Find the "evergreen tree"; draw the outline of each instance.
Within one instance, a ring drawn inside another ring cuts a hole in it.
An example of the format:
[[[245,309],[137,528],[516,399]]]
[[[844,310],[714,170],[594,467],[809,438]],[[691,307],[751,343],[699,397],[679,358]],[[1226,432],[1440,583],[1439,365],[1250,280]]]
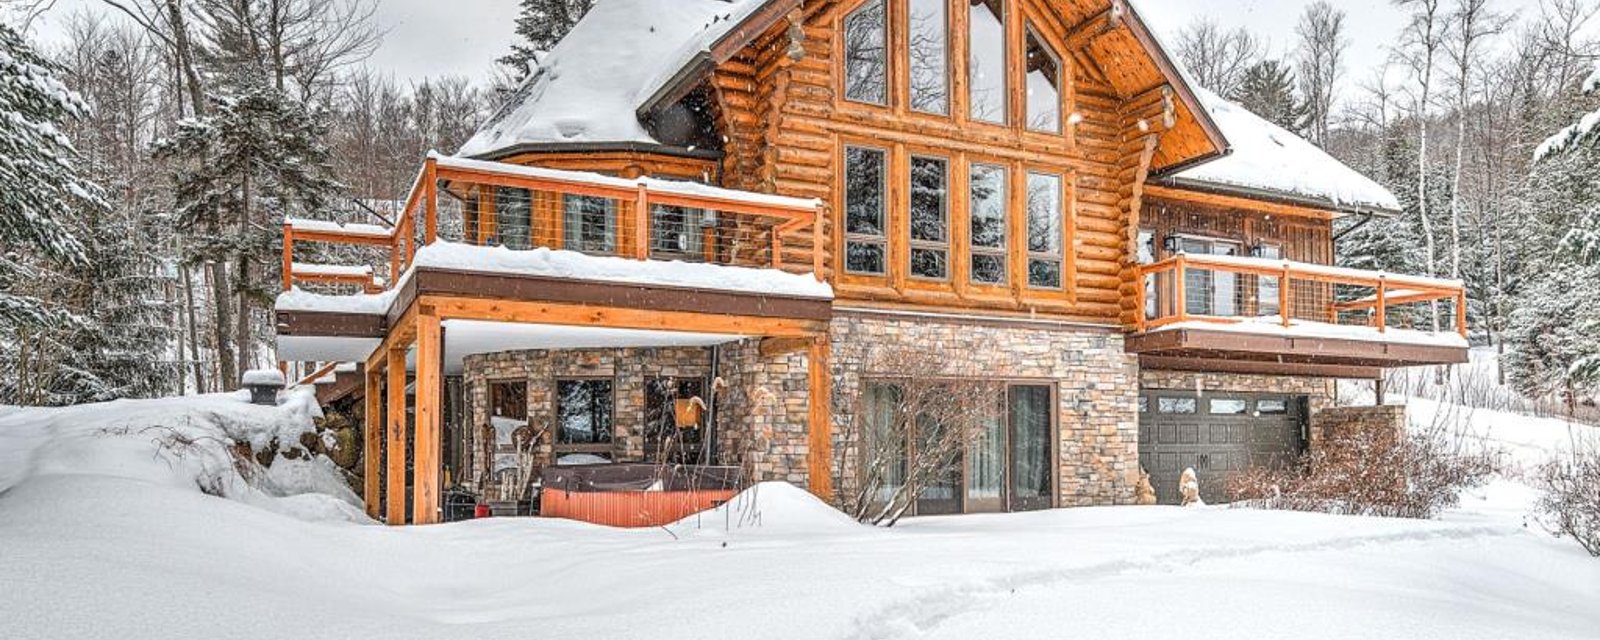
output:
[[[1289,131],[1299,134],[1305,133],[1311,115],[1309,105],[1296,94],[1296,80],[1292,68],[1275,60],[1262,60],[1245,69],[1237,89],[1227,96],[1253,113]]]
[[[594,0],[521,0],[521,9],[517,19],[515,32],[522,42],[513,43],[511,52],[497,61],[508,68],[514,79],[519,84],[531,74],[538,56],[554,47],[591,8]]]
[[[77,207],[105,207],[100,188],[82,176],[75,162],[76,150],[61,130],[67,120],[87,115],[88,106],[57,77],[58,67],[32,49],[17,31],[0,22],[0,186],[0,297],[0,325],[13,329],[37,326],[69,320],[59,309],[35,296],[19,295],[21,281],[40,277],[42,265],[35,258],[52,263],[82,266],[86,261],[84,248],[62,221],[65,213]]]

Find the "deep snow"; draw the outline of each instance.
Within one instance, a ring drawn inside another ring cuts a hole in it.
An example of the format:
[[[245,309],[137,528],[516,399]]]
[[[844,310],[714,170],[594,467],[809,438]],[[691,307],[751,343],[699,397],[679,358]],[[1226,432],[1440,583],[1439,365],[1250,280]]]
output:
[[[239,430],[251,438],[310,419],[302,410],[252,408],[233,395],[0,414],[0,585],[0,638],[529,638],[653,638],[750,637],[800,638],[1223,637],[1593,638],[1600,626],[1600,562],[1524,521],[1530,492],[1510,482],[1495,483],[1437,522],[1214,508],[1132,507],[1069,509],[1024,514],[919,518],[888,531],[859,526],[786,484],[758,485],[722,510],[694,516],[665,529],[621,530],[556,520],[496,519],[401,530],[279,507],[288,497],[241,491],[242,501],[203,495],[179,468],[145,463],[136,441],[92,436],[92,425],[123,419],[153,424],[162,410],[192,422],[213,414],[277,427]],[[1533,460],[1564,445],[1565,434],[1538,425],[1519,459]],[[305,493],[296,498],[341,502]]]

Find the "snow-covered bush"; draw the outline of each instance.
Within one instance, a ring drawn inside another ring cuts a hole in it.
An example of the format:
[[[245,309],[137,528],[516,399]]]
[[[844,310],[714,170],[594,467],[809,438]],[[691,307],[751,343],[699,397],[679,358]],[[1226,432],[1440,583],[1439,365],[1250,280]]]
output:
[[[1536,506],[1541,522],[1558,536],[1570,536],[1592,555],[1600,558],[1600,446],[1590,444],[1579,448],[1577,452],[1552,459],[1540,468],[1535,484],[1542,492]]]
[[[1229,482],[1229,496],[1238,505],[1250,507],[1392,517],[1432,518],[1444,509],[1457,505],[1462,490],[1482,486],[1496,469],[1495,457],[1488,451],[1469,451],[1460,440],[1441,430],[1405,435],[1390,429],[1359,429],[1329,437],[1294,465],[1282,469],[1256,468],[1234,475]]]

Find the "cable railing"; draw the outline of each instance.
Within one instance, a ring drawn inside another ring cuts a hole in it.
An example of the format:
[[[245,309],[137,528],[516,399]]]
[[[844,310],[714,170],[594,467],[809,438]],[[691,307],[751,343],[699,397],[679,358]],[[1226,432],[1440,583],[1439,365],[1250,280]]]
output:
[[[629,179],[584,172],[565,171],[430,155],[393,226],[345,225],[310,220],[287,220],[284,225],[283,284],[285,291],[301,283],[352,286],[371,293],[393,285],[412,264],[420,248],[441,241],[515,250],[552,249],[645,260],[672,260],[815,273],[821,279],[823,254],[818,201],[718,188],[695,183],[643,178]],[[322,265],[295,261],[296,243],[321,242],[380,247],[387,253],[388,273],[381,279],[370,266]]]
[[[1465,289],[1462,282],[1271,259],[1181,253],[1170,258],[1139,267],[1137,330],[1146,331],[1181,323],[1233,324],[1251,322],[1279,325],[1285,329],[1315,325],[1363,327],[1385,334],[1392,328],[1435,333],[1452,332],[1467,337]]]

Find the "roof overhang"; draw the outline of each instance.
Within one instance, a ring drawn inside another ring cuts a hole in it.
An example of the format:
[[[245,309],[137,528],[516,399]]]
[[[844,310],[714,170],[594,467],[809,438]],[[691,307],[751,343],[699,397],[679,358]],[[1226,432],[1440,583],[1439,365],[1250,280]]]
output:
[[[1159,184],[1182,190],[1200,193],[1233,196],[1289,206],[1313,209],[1339,214],[1367,215],[1387,218],[1399,215],[1402,212],[1382,207],[1338,203],[1330,199],[1313,197],[1270,190],[1190,179],[1172,175],[1166,175],[1155,180]]]
[[[749,14],[737,25],[722,35],[705,50],[697,53],[692,59],[670,77],[636,109],[636,114],[641,122],[647,122],[661,109],[671,106],[690,93],[719,64],[725,62],[789,13],[801,7],[804,0],[769,0],[765,5]]]
[[[473,160],[496,161],[509,157],[526,154],[553,153],[638,153],[717,161],[723,157],[722,152],[714,149],[692,149],[684,147],[645,142],[547,142],[545,143],[519,143],[473,156],[467,156]]]
[[[1125,0],[1113,0],[1110,4],[1121,8],[1127,18],[1125,23],[1130,32],[1152,58],[1157,68],[1187,108],[1214,148],[1213,152],[1163,167],[1151,169],[1158,175],[1172,173],[1223,157],[1231,152],[1231,146],[1218,125],[1196,95],[1187,78],[1175,63],[1133,5]]]

